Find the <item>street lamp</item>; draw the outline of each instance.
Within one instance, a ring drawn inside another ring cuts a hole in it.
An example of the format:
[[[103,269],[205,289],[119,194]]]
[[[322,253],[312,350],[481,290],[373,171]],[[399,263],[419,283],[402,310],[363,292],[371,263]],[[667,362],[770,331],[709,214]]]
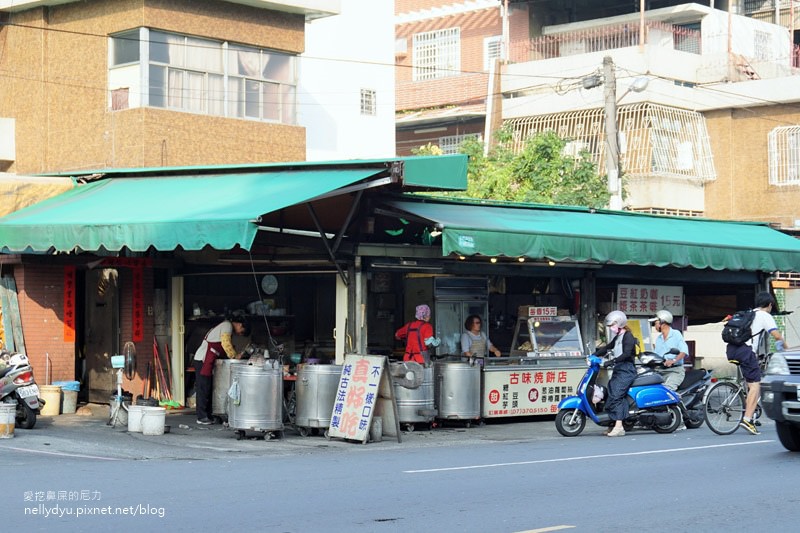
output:
[[[609,56],[605,56],[603,62],[603,75],[601,81],[597,75],[584,79],[584,88],[591,88],[603,83],[605,104],[604,116],[606,139],[606,172],[610,196],[609,205],[610,209],[622,210],[622,187],[620,175],[620,163],[619,142],[617,118],[617,102],[630,92],[641,92],[646,89],[649,82],[648,78],[642,77],[636,78],[631,86],[618,98],[616,92],[616,82],[613,59]]]

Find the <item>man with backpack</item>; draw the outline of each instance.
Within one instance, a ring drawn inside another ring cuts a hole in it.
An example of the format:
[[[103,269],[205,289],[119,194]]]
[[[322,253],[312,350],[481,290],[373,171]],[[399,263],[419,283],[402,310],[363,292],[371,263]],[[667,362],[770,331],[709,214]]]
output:
[[[754,349],[758,349],[766,339],[766,333],[775,338],[777,351],[783,351],[785,342],[771,313],[775,304],[774,297],[768,292],[761,292],[756,295],[754,312],[750,326],[749,337],[743,344],[729,343],[726,349],[727,360],[738,360],[744,378],[748,385],[748,392],[746,400],[744,417],[740,425],[754,436],[760,434],[752,418],[757,406],[760,395],[760,389],[761,373],[758,358]]]

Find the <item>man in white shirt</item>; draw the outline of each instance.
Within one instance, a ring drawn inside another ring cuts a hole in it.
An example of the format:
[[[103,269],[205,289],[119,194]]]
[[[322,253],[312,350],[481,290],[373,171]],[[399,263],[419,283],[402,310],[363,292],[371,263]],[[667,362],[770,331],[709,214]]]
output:
[[[728,359],[738,361],[748,388],[744,417],[740,425],[752,434],[756,435],[760,433],[752,419],[760,396],[760,389],[761,373],[758,358],[755,352],[766,339],[767,333],[775,339],[777,351],[783,351],[785,342],[771,313],[775,304],[774,297],[768,292],[761,292],[756,295],[754,309],[756,313],[751,326],[752,337],[744,344],[740,346],[728,344],[726,354]]]

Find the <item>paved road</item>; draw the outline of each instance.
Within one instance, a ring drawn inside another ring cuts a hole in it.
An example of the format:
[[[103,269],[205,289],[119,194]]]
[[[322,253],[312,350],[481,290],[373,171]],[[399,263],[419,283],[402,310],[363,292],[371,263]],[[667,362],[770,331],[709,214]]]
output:
[[[795,488],[800,468],[800,454],[786,453],[777,441],[769,421],[758,438],[738,432],[728,438],[714,435],[704,427],[664,436],[642,431],[617,440],[602,436],[599,428],[589,427],[580,438],[560,438],[551,420],[403,433],[403,442],[389,441],[364,445],[315,437],[302,438],[287,430],[285,440],[235,440],[231,431],[220,428],[200,429],[182,423],[192,417],[168,417],[177,430],[161,437],[145,437],[105,426],[102,417],[72,418],[64,416],[43,420],[37,429],[0,442],[0,468],[12,482],[2,530],[72,532],[104,527],[124,531],[214,531],[235,528],[273,532],[339,531],[343,532],[418,531],[498,532],[575,530],[585,531],[794,531],[797,518]]]

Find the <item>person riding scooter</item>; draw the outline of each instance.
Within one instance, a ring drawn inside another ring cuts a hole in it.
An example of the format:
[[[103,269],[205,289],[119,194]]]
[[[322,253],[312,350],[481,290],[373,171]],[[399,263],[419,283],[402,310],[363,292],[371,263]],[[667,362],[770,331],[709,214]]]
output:
[[[612,340],[605,346],[597,350],[597,356],[610,354],[604,366],[614,365],[613,373],[608,385],[608,397],[605,408],[614,424],[607,434],[610,437],[624,436],[625,432],[622,422],[628,415],[627,392],[637,375],[634,363],[636,351],[637,340],[627,327],[627,316],[621,310],[614,310],[605,317],[605,324],[611,332]]]
[[[654,317],[649,320],[653,325],[658,334],[655,340],[655,352],[664,358],[663,367],[656,368],[657,372],[662,375],[666,387],[674,391],[678,389],[685,377],[684,359],[688,353],[688,346],[680,332],[672,328],[673,314],[666,310],[659,310]],[[676,355],[673,350],[678,351]]]

